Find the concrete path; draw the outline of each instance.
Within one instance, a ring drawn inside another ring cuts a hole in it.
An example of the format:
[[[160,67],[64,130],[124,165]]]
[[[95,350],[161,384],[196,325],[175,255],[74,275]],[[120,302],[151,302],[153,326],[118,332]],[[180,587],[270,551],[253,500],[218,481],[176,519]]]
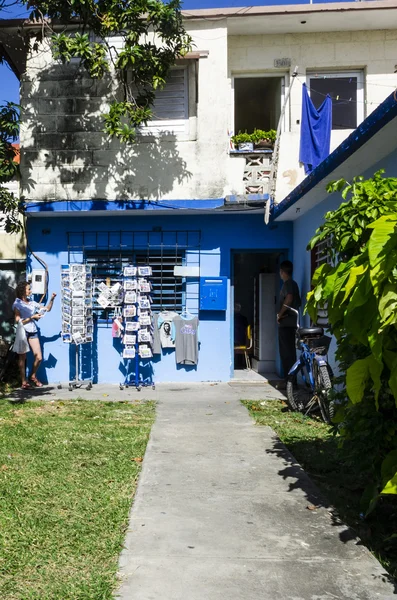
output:
[[[239,402],[240,398],[275,396],[274,389],[242,388],[223,385],[171,386],[158,395],[158,413],[146,454],[136,497],[131,513],[125,548],[120,559],[121,586],[117,597],[121,600],[389,600],[396,598],[397,591],[380,565],[360,543],[359,539],[333,515],[308,478],[269,428],[255,426],[244,407]]]
[[[193,403],[210,393],[219,396],[229,395],[236,400],[242,398],[249,399],[284,398],[283,394],[268,383],[255,381],[249,383],[235,380],[229,383],[195,383],[183,384],[179,383],[157,384],[155,390],[151,388],[142,388],[139,392],[134,388],[125,388],[121,391],[118,385],[104,384],[94,384],[90,391],[83,387],[69,391],[67,384],[62,384],[61,388],[52,384],[30,390],[23,390],[18,388],[9,394],[9,399],[16,401],[45,400],[65,400],[79,398],[90,400],[119,401],[152,400],[166,402],[182,397],[182,403],[187,400]]]

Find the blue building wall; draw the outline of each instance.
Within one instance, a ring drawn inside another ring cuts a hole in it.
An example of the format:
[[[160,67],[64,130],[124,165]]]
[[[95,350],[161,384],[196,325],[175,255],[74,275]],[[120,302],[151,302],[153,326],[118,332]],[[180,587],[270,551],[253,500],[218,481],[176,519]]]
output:
[[[40,374],[44,381],[55,383],[67,381],[74,376],[74,346],[62,343],[59,334],[61,327],[60,294],[60,265],[68,263],[67,232],[120,231],[146,231],[159,226],[164,230],[201,230],[201,276],[224,276],[228,278],[228,311],[218,313],[200,312],[200,344],[199,363],[197,367],[183,367],[175,365],[175,353],[163,354],[160,359],[155,357],[151,363],[155,382],[228,381],[232,377],[233,354],[233,327],[232,320],[233,292],[231,284],[232,250],[243,250],[284,251],[284,257],[292,257],[292,223],[277,223],[266,226],[263,221],[263,215],[232,214],[202,215],[157,215],[152,212],[149,216],[134,216],[129,214],[102,217],[93,215],[76,217],[36,216],[28,219],[28,239],[31,250],[47,263],[49,271],[49,291],[58,293],[53,311],[45,316],[40,323],[44,359]],[[120,358],[118,340],[113,340],[110,328],[99,325],[91,349],[89,344],[84,346],[82,360],[84,375],[89,376],[93,374],[97,382],[118,383],[124,379],[125,364]],[[32,254],[28,256],[31,268],[41,267]],[[150,366],[143,372],[148,375]]]

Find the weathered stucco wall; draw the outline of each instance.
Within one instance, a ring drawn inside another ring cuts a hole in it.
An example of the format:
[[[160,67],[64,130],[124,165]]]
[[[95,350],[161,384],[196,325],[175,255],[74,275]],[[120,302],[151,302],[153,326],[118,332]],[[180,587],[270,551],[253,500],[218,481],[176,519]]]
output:
[[[229,76],[245,73],[254,73],[277,72],[274,68],[274,60],[287,57],[291,59],[291,69],[287,72],[279,71],[280,75],[287,74],[290,78],[294,69],[298,65],[298,76],[292,88],[289,105],[287,109],[286,129],[281,138],[280,157],[278,173],[276,202],[280,202],[304,177],[304,171],[299,162],[299,149],[302,85],[306,80],[306,71],[311,70],[337,70],[341,71],[364,70],[364,119],[397,87],[397,77],[395,73],[397,36],[397,30],[383,30],[342,32],[294,33],[279,35],[249,36],[231,36],[228,43],[229,61]],[[331,138],[331,152],[351,133],[351,130],[333,130]]]
[[[111,141],[102,133],[103,125],[101,114],[107,109],[109,100],[118,93],[112,80],[93,82],[75,65],[67,67],[54,63],[49,49],[46,45],[29,58],[27,71],[22,84],[23,125],[21,130],[23,191],[29,200],[58,200],[191,199],[219,198],[231,194],[242,194],[245,159],[241,157],[230,157],[228,153],[228,131],[232,130],[232,76],[236,74],[274,72],[274,58],[290,57],[292,62],[291,73],[296,64],[300,73],[294,84],[287,113],[286,131],[282,134],[277,186],[277,201],[282,200],[305,176],[298,162],[301,109],[301,87],[308,69],[365,70],[365,117],[397,86],[397,77],[394,73],[397,30],[273,35],[227,36],[226,20],[208,21],[188,24],[196,50],[209,50],[209,56],[197,62],[197,99],[191,80],[190,140],[184,141],[164,135],[155,141],[142,141],[128,148],[115,140]],[[331,146],[332,150],[349,134],[350,130],[333,131]]]
[[[144,141],[128,147],[115,140],[111,141],[102,133],[103,125],[101,114],[107,109],[109,100],[117,94],[116,84],[111,80],[94,82],[88,79],[76,64],[68,67],[54,63],[49,48],[45,45],[29,59],[27,71],[22,84],[22,103],[24,107],[24,121],[21,133],[23,182],[25,195],[32,200],[95,199],[161,199],[210,198],[223,197],[228,191],[228,140],[227,136],[228,116],[225,110],[229,97],[227,74],[227,34],[225,26],[216,22],[190,28],[196,49],[209,51],[208,57],[198,60],[198,105],[191,107],[190,131],[196,141],[181,141],[168,135],[161,136],[155,141]],[[190,85],[190,94],[195,98],[195,80]]]

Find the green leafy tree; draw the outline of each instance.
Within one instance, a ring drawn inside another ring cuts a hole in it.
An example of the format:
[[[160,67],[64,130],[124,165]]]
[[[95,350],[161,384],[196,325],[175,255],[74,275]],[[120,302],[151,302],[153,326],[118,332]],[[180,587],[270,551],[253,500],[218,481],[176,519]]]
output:
[[[180,0],[171,0],[167,3],[158,0],[21,0],[32,9],[31,18],[42,21],[45,29],[37,35],[37,42],[44,36],[50,35],[54,57],[67,64],[72,58],[79,58],[82,65],[93,79],[100,79],[114,70],[123,91],[123,99],[112,101],[109,112],[104,115],[105,132],[125,142],[134,142],[137,128],[152,119],[156,90],[164,86],[170,70],[178,58],[182,57],[191,49],[191,39],[183,26]],[[73,24],[73,31],[55,32],[55,23]],[[123,42],[121,49],[117,49],[111,42],[115,37],[122,38]]]
[[[18,4],[31,10],[31,18],[42,23],[42,27],[32,40],[32,47],[36,49],[45,38],[50,40],[54,57],[67,64],[73,58],[79,58],[82,65],[93,79],[99,79],[114,72],[119,81],[123,92],[122,98],[112,102],[108,112],[104,116],[104,127],[109,136],[117,138],[124,142],[134,142],[137,128],[151,120],[156,90],[165,85],[167,75],[177,59],[182,57],[191,49],[191,39],[183,27],[180,0],[174,0],[164,3],[160,0],[0,0],[0,17],[9,18],[11,13],[7,9]],[[0,210],[6,215],[3,219],[7,232],[17,232],[23,227],[18,213],[22,210],[20,200],[3,185],[17,175],[18,167],[15,161],[15,150],[11,144],[18,139],[19,125],[19,114],[17,105],[9,103],[0,107]],[[115,36],[123,38],[122,49],[118,50],[111,44]],[[4,60],[0,47],[0,63]],[[71,25],[73,30],[68,30],[67,25]],[[63,32],[58,30],[63,25]]]
[[[343,180],[331,183],[327,188],[329,192],[341,192],[344,201],[337,210],[327,213],[325,219],[308,246],[310,250],[320,241],[328,240],[332,264],[323,264],[316,270],[313,280],[313,289],[308,295],[307,309],[312,319],[316,322],[318,307],[327,305],[330,327],[338,342],[337,358],[343,371],[341,397],[345,398],[338,415],[338,429],[343,443],[350,447],[366,488],[363,498],[363,509],[367,512],[373,509],[379,497],[386,494],[397,494],[397,178],[384,178],[383,171],[378,171],[372,178],[365,180],[359,176],[350,184]]]
[[[18,176],[18,165],[16,159],[17,151],[12,144],[17,141],[19,132],[19,107],[12,103],[8,103],[0,107],[0,210],[3,215],[0,220],[7,233],[15,233],[21,231],[23,227],[20,217],[21,209],[20,199],[13,192],[9,190],[6,184]]]

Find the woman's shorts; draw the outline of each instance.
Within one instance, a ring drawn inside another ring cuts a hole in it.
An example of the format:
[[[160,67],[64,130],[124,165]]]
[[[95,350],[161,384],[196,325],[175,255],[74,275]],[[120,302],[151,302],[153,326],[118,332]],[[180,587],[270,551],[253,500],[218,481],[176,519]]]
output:
[[[26,336],[28,340],[30,339],[34,339],[38,338],[38,333],[37,331],[35,332],[26,332]]]

